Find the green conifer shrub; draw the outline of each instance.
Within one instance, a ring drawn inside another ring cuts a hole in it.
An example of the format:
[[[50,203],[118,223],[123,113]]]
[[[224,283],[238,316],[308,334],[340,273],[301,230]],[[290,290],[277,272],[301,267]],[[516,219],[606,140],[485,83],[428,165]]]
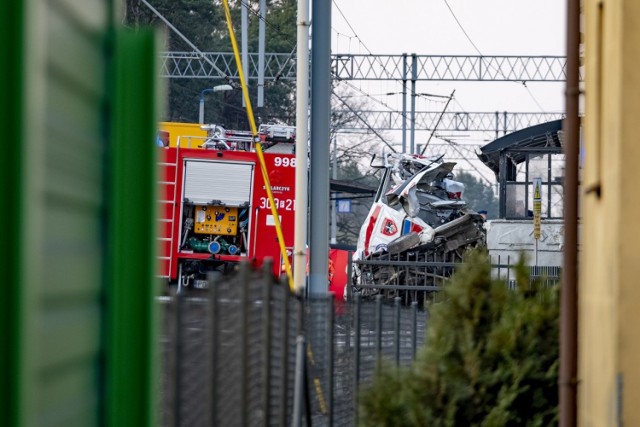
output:
[[[559,303],[558,288],[531,281],[523,261],[516,267],[517,289],[509,289],[504,281],[490,278],[490,262],[486,253],[476,252],[471,255],[447,285],[441,301],[432,305],[426,345],[411,368],[399,370],[385,365],[372,385],[360,394],[360,424],[367,426],[548,426],[557,424],[558,404],[557,388],[559,344]]]

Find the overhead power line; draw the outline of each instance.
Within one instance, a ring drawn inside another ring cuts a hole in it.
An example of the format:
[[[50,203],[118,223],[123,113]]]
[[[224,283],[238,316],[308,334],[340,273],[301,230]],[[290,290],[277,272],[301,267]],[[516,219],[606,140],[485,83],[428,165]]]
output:
[[[355,117],[359,120],[384,143],[394,152],[396,152],[396,150],[378,131],[374,129],[359,115],[357,111],[351,107],[348,103],[332,90],[332,94],[337,97],[338,100],[353,113]]]
[[[453,98],[455,93],[455,89],[454,89],[449,97],[449,99],[443,109],[442,113],[438,119],[428,140],[427,141],[420,154],[423,155],[427,148],[438,126],[442,120],[443,115],[446,111],[449,104]]]
[[[462,153],[455,142],[445,138],[439,138],[441,139],[448,143],[461,157],[461,158],[465,159],[470,166],[476,171],[477,174],[489,184],[493,184],[493,182],[486,177],[478,168],[475,164],[474,164],[464,155]]]
[[[237,85],[229,76],[229,75],[215,65],[215,64],[211,59],[207,57],[185,36],[167,19],[158,11],[146,0],[140,0],[173,31],[198,54],[204,61],[208,62],[211,67],[218,73],[220,77],[226,80],[233,85]]]
[[[467,39],[471,44],[477,52],[478,54],[482,55],[482,53],[473,41],[460,22],[457,17],[447,0],[443,0],[448,9],[459,27],[464,34]],[[531,98],[541,111],[545,111],[544,110],[536,98],[527,86],[526,84],[526,80],[523,80],[522,83],[525,88],[527,92]]]
[[[449,4],[447,0],[444,0],[445,5],[446,5],[458,26],[466,37],[467,39],[474,48],[478,53],[478,54],[482,55],[481,51],[480,50],[475,44],[464,28],[460,22]]]
[[[333,0],[333,3],[340,14],[343,18],[347,25],[350,29],[356,38],[359,42],[365,49],[368,53],[372,55],[371,51],[366,45],[356,32],[355,30],[335,0]]]
[[[478,48],[462,25],[458,19],[458,18],[451,8],[448,1],[444,0],[444,4],[446,4],[449,11],[460,28],[471,45],[476,51],[479,55],[483,55]],[[545,111],[542,107],[527,85],[527,81],[523,79],[522,84],[533,101],[540,109],[540,111]]]

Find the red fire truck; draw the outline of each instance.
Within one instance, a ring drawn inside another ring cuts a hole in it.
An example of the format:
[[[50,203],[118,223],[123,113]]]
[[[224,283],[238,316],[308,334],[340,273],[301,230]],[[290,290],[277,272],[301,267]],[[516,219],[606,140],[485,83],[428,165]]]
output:
[[[274,260],[274,274],[279,275],[282,270],[282,259],[272,212],[251,133],[242,131],[231,131],[215,125],[204,125],[207,136],[174,135],[178,129],[185,129],[184,124],[163,123],[160,127],[158,142],[160,153],[160,251],[160,275],[181,286],[200,288],[205,286],[207,273],[216,271],[224,273],[235,266],[242,258],[261,264],[266,257]],[[291,252],[294,240],[295,185],[295,127],[275,125],[262,125],[259,132],[271,188],[280,219],[286,249]]]

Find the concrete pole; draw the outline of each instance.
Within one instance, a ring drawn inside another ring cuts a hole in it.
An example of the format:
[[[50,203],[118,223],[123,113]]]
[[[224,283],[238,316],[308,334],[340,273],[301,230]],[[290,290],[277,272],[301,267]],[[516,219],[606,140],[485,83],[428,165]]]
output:
[[[241,10],[241,44],[242,64],[243,70],[246,76],[250,75],[249,74],[248,51],[248,7],[246,3],[242,3]],[[243,96],[242,103],[243,107],[246,107],[245,101]],[[247,86],[249,83],[247,78],[247,80]]]
[[[300,293],[306,286],[307,238],[308,193],[309,189],[308,180],[308,133],[309,91],[309,0],[298,0],[297,19],[297,74],[296,97],[296,161],[295,192],[296,204],[293,267],[295,292]]]
[[[326,295],[328,291],[329,209],[329,146],[331,75],[331,10],[332,2],[315,0],[312,7],[313,26],[312,47],[312,74],[311,145],[311,157],[310,180],[311,184],[310,213],[310,281],[309,294],[312,298]]]
[[[263,107],[264,103],[265,63],[265,53],[266,11],[266,0],[260,0],[259,5],[259,11],[261,19],[259,21],[259,35],[258,58],[258,80],[257,103],[257,107]]]

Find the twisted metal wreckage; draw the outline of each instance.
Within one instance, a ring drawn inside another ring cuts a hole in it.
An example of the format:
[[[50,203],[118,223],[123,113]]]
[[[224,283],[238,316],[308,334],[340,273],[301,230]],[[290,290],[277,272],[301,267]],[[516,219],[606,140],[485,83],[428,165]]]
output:
[[[443,155],[428,157],[390,152],[383,157],[383,164],[372,167],[382,168],[384,172],[371,209],[361,228],[356,251],[353,258],[352,291],[368,297],[380,293],[388,297],[405,296],[413,300],[419,299],[419,292],[411,287],[424,291],[441,283],[441,279],[451,276],[453,269],[448,263],[461,261],[467,248],[485,246],[484,217],[468,207],[463,199],[464,184],[453,180],[453,169],[456,163],[443,161]]]

